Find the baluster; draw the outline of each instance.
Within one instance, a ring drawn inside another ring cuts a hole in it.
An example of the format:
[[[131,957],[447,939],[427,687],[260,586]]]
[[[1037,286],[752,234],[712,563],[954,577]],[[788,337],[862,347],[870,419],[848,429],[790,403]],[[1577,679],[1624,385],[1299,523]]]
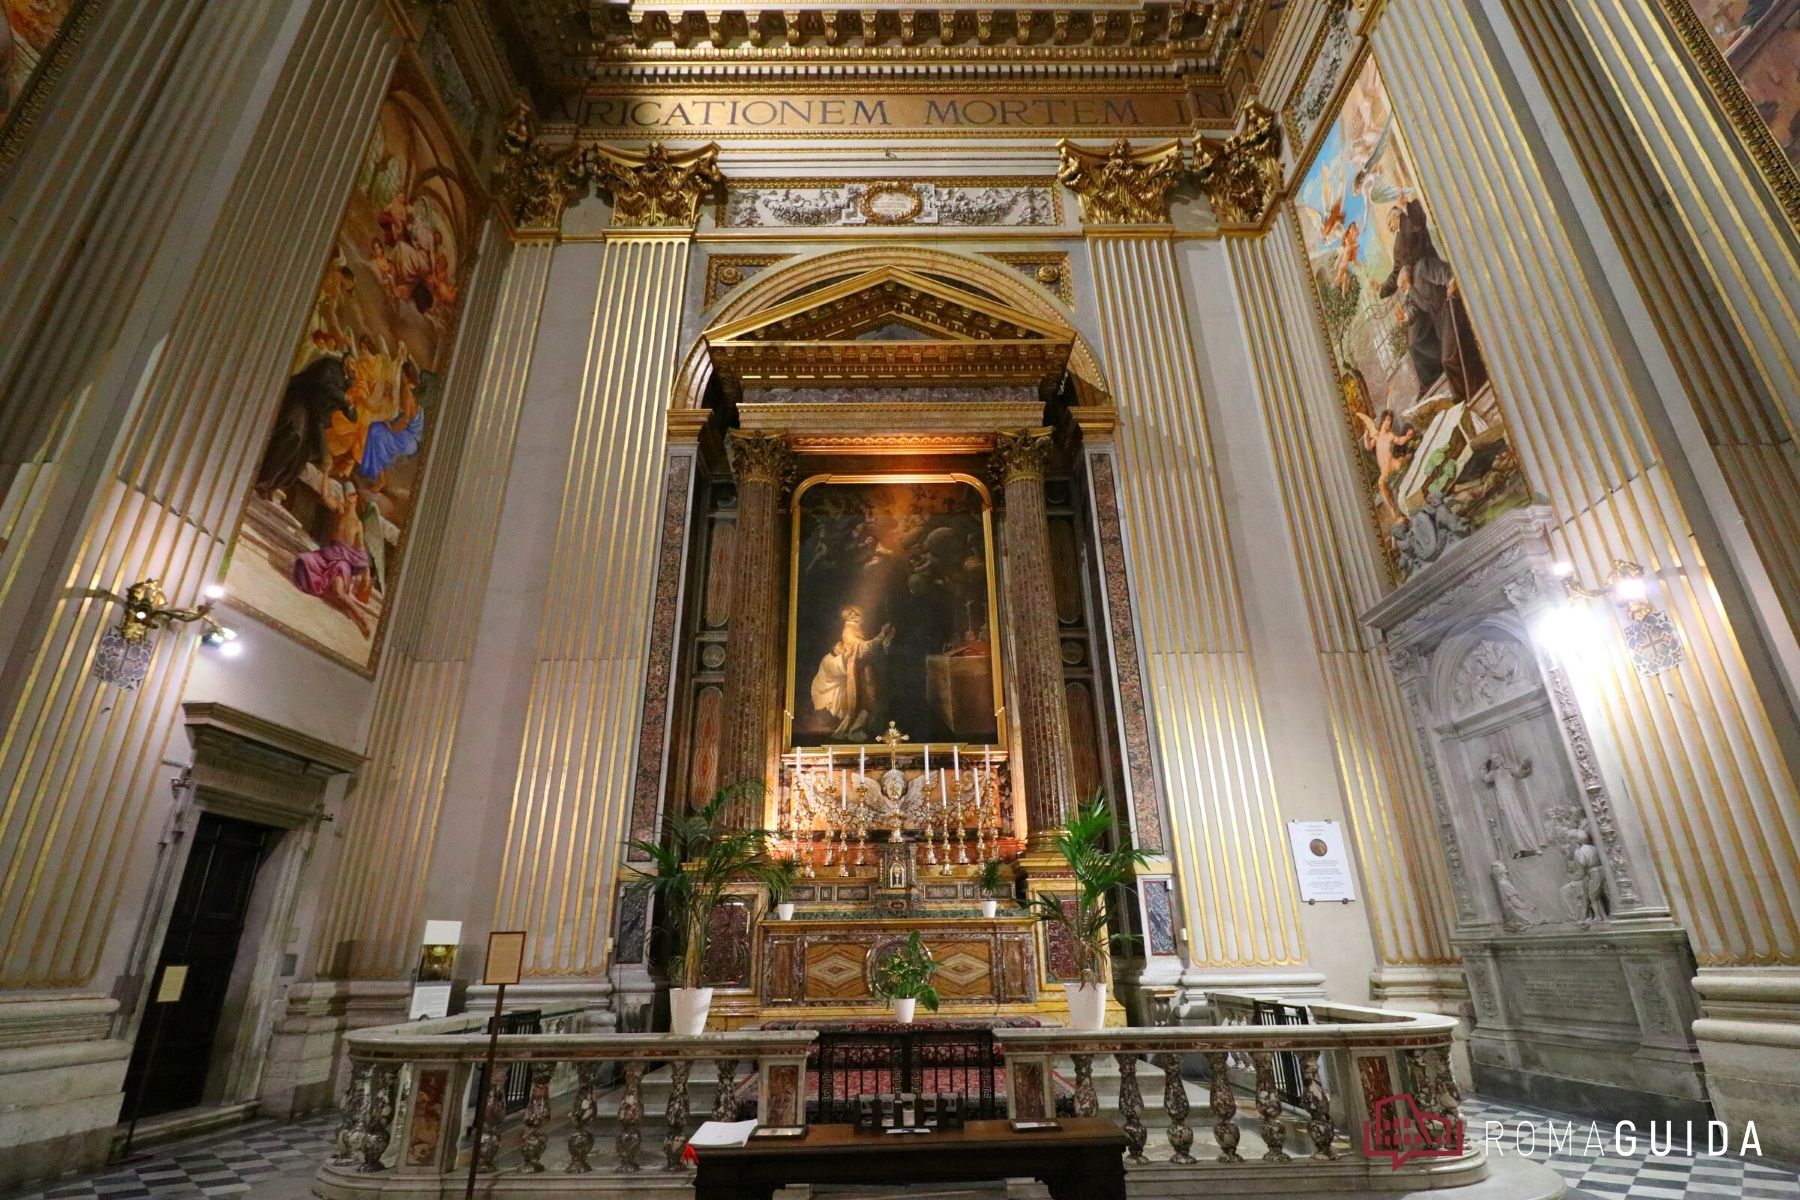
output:
[[[395,1109],[395,1089],[398,1073],[398,1065],[384,1063],[375,1066],[371,1074],[368,1100],[360,1146],[361,1161],[357,1170],[364,1172],[374,1172],[382,1169],[381,1159],[390,1142],[392,1121]]]
[[[1213,1133],[1221,1151],[1216,1160],[1220,1163],[1238,1163],[1244,1161],[1237,1151],[1241,1133],[1236,1121],[1237,1101],[1230,1084],[1228,1055],[1224,1052],[1211,1052],[1206,1054],[1210,1081],[1209,1107],[1215,1118]]]
[[[615,1139],[618,1171],[635,1172],[640,1169],[637,1158],[641,1141],[640,1123],[644,1112],[641,1096],[641,1084],[645,1064],[641,1061],[627,1061],[624,1065],[625,1084],[618,1114],[619,1130]]]
[[[565,1169],[567,1173],[587,1173],[593,1170],[590,1157],[595,1140],[592,1126],[598,1115],[597,1086],[600,1062],[580,1062],[577,1067],[578,1086],[570,1115],[573,1130],[567,1141],[569,1161]]]
[[[1262,1161],[1285,1162],[1291,1160],[1284,1150],[1287,1131],[1286,1123],[1282,1119],[1281,1100],[1276,1087],[1273,1054],[1268,1051],[1251,1051],[1251,1057],[1255,1073],[1256,1105],[1261,1118],[1260,1128],[1266,1148]]]
[[[353,1060],[350,1076],[341,1106],[341,1118],[337,1134],[334,1163],[347,1165],[356,1161],[360,1147],[362,1123],[370,1074],[373,1066],[371,1062]]]
[[[541,1159],[547,1144],[547,1135],[544,1128],[550,1116],[549,1086],[554,1069],[554,1063],[538,1062],[530,1066],[530,1089],[524,1115],[525,1132],[521,1141],[520,1148],[524,1171],[528,1173],[541,1173],[544,1169]]]
[[[505,1091],[509,1064],[496,1062],[493,1067],[487,1090],[480,1143],[476,1149],[480,1171],[492,1172],[497,1170],[497,1159],[500,1142],[500,1128],[505,1118]]]
[[[1193,1163],[1197,1161],[1189,1152],[1193,1142],[1193,1134],[1187,1123],[1189,1101],[1181,1075],[1181,1054],[1168,1053],[1157,1056],[1156,1065],[1164,1071],[1165,1109],[1169,1119],[1168,1138],[1173,1154],[1171,1161],[1183,1164]]]
[[[736,1121],[736,1104],[735,1081],[737,1066],[737,1059],[719,1059],[717,1065],[717,1076],[718,1080],[716,1097],[711,1119],[718,1121]]]
[[[1432,1049],[1429,1053],[1437,1079],[1437,1087],[1435,1095],[1437,1102],[1437,1111],[1454,1122],[1462,1119],[1460,1104],[1461,1094],[1451,1066],[1449,1046],[1441,1046]]]
[[[672,1086],[665,1112],[667,1131],[664,1141],[665,1170],[674,1171],[683,1169],[681,1158],[688,1137],[689,1105],[688,1087],[691,1064],[688,1060],[676,1060],[671,1064]]]
[[[1074,1100],[1076,1117],[1094,1117],[1098,1111],[1098,1102],[1097,1093],[1093,1080],[1093,1054],[1077,1053],[1072,1055],[1076,1081]]]
[[[1319,1051],[1302,1051],[1298,1055],[1303,1083],[1303,1102],[1309,1114],[1308,1133],[1315,1147],[1312,1159],[1317,1160],[1335,1160],[1338,1155],[1332,1144],[1335,1134],[1335,1128],[1329,1109],[1329,1097],[1322,1084]]]
[[[1147,1138],[1147,1131],[1143,1120],[1144,1106],[1137,1074],[1137,1054],[1119,1053],[1114,1056],[1120,1072],[1119,1093],[1119,1106],[1124,1119],[1123,1125],[1132,1161],[1142,1163],[1146,1161],[1143,1151]]]

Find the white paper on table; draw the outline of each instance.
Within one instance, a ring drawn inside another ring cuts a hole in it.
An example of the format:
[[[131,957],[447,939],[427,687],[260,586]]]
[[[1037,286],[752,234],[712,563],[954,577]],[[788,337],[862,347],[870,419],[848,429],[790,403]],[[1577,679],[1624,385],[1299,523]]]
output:
[[[758,1122],[754,1119],[736,1122],[704,1121],[689,1139],[689,1144],[698,1148],[736,1147],[745,1146]]]

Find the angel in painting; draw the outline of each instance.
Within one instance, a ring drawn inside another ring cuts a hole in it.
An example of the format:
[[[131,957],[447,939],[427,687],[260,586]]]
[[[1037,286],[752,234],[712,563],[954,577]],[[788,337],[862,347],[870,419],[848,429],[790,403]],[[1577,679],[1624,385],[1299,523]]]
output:
[[[1408,427],[1403,433],[1395,428],[1393,410],[1383,410],[1378,423],[1365,412],[1358,410],[1352,414],[1363,427],[1362,446],[1375,456],[1377,468],[1377,490],[1382,501],[1395,519],[1401,519],[1402,513],[1391,489],[1391,482],[1405,468],[1412,452],[1405,448],[1417,439],[1417,431]]]

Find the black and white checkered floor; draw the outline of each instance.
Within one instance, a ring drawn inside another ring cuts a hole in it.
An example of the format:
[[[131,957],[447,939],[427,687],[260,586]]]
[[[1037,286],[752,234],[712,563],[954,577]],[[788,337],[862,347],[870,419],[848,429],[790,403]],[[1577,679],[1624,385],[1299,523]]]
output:
[[[1469,1139],[1483,1139],[1494,1121],[1501,1153],[1523,1150],[1559,1173],[1570,1186],[1572,1200],[1725,1200],[1800,1200],[1800,1179],[1794,1171],[1753,1161],[1674,1152],[1652,1158],[1645,1136],[1639,1135],[1637,1154],[1619,1157],[1612,1143],[1612,1125],[1601,1124],[1604,1146],[1599,1153],[1588,1153],[1587,1120],[1548,1114],[1470,1097],[1465,1103]],[[152,1154],[149,1160],[86,1178],[65,1181],[17,1200],[187,1200],[204,1197],[250,1196],[255,1200],[301,1200],[309,1195],[310,1176],[332,1148],[337,1126],[335,1114],[284,1125],[262,1122]],[[1564,1133],[1573,1119],[1573,1137]]]

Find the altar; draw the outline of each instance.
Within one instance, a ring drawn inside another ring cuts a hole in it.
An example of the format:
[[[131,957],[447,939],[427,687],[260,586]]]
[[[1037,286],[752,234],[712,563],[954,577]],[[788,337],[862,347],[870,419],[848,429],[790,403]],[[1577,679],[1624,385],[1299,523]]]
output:
[[[698,408],[696,524],[675,696],[681,743],[671,756],[671,792],[697,807],[718,789],[749,779],[764,784],[761,811],[734,810],[731,821],[767,831],[770,856],[795,864],[790,919],[779,919],[767,892],[747,883],[725,899],[710,923],[703,982],[714,990],[708,1027],[730,1028],[773,1020],[873,1018],[888,1010],[870,975],[888,949],[920,932],[946,1016],[1067,1019],[1063,983],[1079,981],[1074,951],[1056,925],[1039,925],[1017,902],[1030,895],[1068,895],[1074,883],[1050,841],[1081,795],[1125,787],[1121,739],[1098,678],[1091,603],[1094,524],[1079,502],[1080,440],[1109,430],[1111,406],[1078,335],[1028,289],[997,277],[978,286],[937,273],[841,261],[833,268],[797,268],[747,287],[714,318],[682,378]],[[989,898],[976,881],[984,864],[1000,863],[1004,886]],[[1119,932],[1143,927],[1135,913],[1119,913]]]

